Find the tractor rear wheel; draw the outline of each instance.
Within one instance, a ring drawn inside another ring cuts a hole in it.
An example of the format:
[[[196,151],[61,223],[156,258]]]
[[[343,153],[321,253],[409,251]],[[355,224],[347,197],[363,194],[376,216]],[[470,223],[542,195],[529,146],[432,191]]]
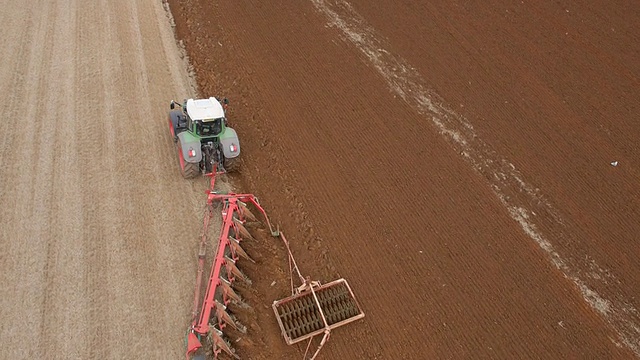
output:
[[[182,174],[185,179],[191,179],[197,177],[200,173],[199,163],[193,163],[185,162],[184,165],[184,169],[182,170]]]
[[[191,179],[197,177],[200,173],[200,163],[194,163],[188,162],[184,159],[182,151],[182,145],[179,139],[176,144],[178,154],[180,163],[181,171],[182,176],[186,179]]]
[[[240,159],[238,158],[224,158],[224,168],[227,173],[235,173],[239,172],[240,164]]]

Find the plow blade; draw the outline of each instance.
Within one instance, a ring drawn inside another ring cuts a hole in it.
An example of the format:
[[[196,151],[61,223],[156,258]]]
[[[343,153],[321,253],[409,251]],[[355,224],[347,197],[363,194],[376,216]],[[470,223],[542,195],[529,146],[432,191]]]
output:
[[[230,245],[232,252],[233,253],[238,255],[252,262],[252,263],[256,263],[255,262],[244,250],[240,245],[239,241],[234,238],[230,236],[229,237]]]
[[[234,260],[230,258],[225,256],[225,267],[227,272],[227,276],[234,279],[238,278],[242,279],[245,283],[250,284],[251,284],[251,280],[243,273],[241,272],[235,264]]]
[[[314,288],[310,286],[301,292],[281,300],[275,301],[272,306],[282,333],[287,344],[291,345],[298,342],[324,333],[328,330],[331,330],[364,317],[364,314],[358,304],[346,280],[341,279]]]
[[[253,237],[246,228],[241,221],[235,218],[233,220],[235,227],[238,231],[242,238],[254,239]]]
[[[231,346],[223,337],[222,331],[215,328],[211,328],[209,335],[210,341],[212,345],[214,358],[217,358],[219,354],[223,351],[229,355],[236,359],[240,359],[240,357],[235,354],[235,350]]]
[[[234,317],[227,312],[227,307],[223,305],[217,301],[215,301],[216,311],[216,315],[220,329],[224,329],[227,324],[231,326],[240,332],[244,334],[246,333],[246,327],[238,322]]]
[[[258,222],[258,221],[255,215],[248,209],[247,204],[241,201],[238,201],[239,211],[242,217],[246,218],[248,222]]]
[[[247,308],[250,306],[245,303],[242,299],[233,289],[230,282],[226,280],[221,278],[220,284],[220,288],[222,295],[224,303],[227,304],[232,301],[238,306]]]

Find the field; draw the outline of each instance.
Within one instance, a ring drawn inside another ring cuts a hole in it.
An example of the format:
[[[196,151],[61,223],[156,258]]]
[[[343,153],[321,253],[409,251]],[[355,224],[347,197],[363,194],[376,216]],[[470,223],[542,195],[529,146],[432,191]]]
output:
[[[318,359],[628,359],[640,357],[640,276],[638,236],[640,232],[639,92],[640,78],[640,11],[628,2],[533,3],[492,0],[481,2],[360,0],[258,1],[167,0],[173,18],[159,0],[48,1],[32,7],[5,0],[0,18],[8,31],[1,39],[0,89],[5,98],[5,126],[0,141],[0,319],[0,359],[184,358],[184,335],[189,323],[206,182],[182,180],[165,120],[169,101],[195,96],[224,96],[230,99],[229,119],[242,140],[242,174],[231,178],[232,186],[258,196],[270,215],[285,231],[304,273],[325,283],[341,276],[349,281],[367,317],[335,331]],[[254,309],[238,316],[249,325],[249,334],[231,339],[244,359],[301,359],[305,346],[285,346],[268,305],[286,294],[286,262],[279,242],[262,237],[247,249],[259,264],[241,264],[255,286],[240,291]]]

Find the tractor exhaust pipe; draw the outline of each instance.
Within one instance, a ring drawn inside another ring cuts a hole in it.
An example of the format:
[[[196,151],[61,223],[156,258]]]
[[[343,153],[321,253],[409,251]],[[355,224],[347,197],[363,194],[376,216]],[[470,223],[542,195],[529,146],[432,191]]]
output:
[[[173,100],[171,100],[170,107],[171,110],[175,109],[176,104],[177,106],[182,108],[182,105],[180,103],[176,102]]]

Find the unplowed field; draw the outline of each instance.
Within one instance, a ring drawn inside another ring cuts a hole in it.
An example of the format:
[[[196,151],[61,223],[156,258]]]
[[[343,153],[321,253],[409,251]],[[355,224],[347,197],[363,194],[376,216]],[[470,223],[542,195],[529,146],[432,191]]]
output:
[[[228,115],[243,144],[242,174],[234,179],[237,186],[256,195],[285,232],[304,274],[325,282],[343,276],[349,281],[367,317],[333,332],[319,359],[539,359],[622,359],[640,357],[639,225],[640,199],[639,97],[640,11],[630,2],[518,2],[487,0],[476,5],[449,1],[334,0],[274,1],[169,0],[178,38],[185,43],[201,96],[224,95],[232,101]],[[168,101],[197,95],[161,1],[54,0],[29,3],[1,0],[0,94],[4,97],[4,124],[0,145],[0,359],[182,359],[184,334],[190,318],[205,182],[181,179],[165,119]],[[269,305],[287,294],[281,245],[262,236],[247,248],[258,264],[243,264],[255,287],[238,290],[254,308],[240,317],[249,327],[248,335],[229,334],[241,357],[248,359],[301,359],[305,347],[284,346]]]
[[[201,227],[203,182],[189,184],[180,177],[166,122],[169,99],[193,93],[165,11],[160,1],[88,1],[59,0],[33,2],[0,1],[2,30],[0,38],[0,92],[3,98],[3,128],[0,143],[0,359],[175,359],[184,356],[182,342],[188,319],[196,265],[197,238]]]

